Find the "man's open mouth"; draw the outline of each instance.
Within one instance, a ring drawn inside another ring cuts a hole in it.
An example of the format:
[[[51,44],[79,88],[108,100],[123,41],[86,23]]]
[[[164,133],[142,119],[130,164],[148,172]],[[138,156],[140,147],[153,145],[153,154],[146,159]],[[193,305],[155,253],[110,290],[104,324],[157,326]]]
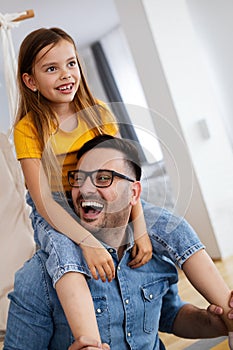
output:
[[[95,215],[93,216],[97,215],[103,210],[104,206],[103,204],[96,201],[82,201],[81,203],[81,207],[83,211],[84,215]]]

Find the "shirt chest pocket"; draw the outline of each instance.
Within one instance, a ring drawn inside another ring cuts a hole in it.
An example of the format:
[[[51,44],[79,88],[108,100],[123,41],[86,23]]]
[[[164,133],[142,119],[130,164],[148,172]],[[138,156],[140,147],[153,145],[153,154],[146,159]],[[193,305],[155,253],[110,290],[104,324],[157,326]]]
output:
[[[159,325],[159,321],[162,307],[163,297],[169,289],[169,282],[165,279],[162,279],[146,284],[141,287],[143,301],[144,303],[144,318],[143,325],[145,333],[150,333],[156,330],[157,332]]]
[[[110,330],[110,315],[107,298],[104,296],[102,297],[93,297],[94,307],[99,330],[101,334],[101,338],[102,342],[104,342],[110,344],[111,335]]]

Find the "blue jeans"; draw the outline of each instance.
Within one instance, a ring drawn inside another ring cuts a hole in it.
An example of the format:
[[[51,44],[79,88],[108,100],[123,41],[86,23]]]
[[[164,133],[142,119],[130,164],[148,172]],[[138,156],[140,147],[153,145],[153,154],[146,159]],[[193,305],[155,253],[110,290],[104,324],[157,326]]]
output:
[[[46,262],[46,267],[52,281],[54,287],[56,283],[66,272],[78,272],[83,273],[90,277],[91,275],[85,260],[82,254],[81,248],[66,236],[59,232],[49,225],[45,219],[39,215],[31,198],[28,192],[26,198],[28,203],[32,209],[30,216],[34,232],[34,238],[37,245],[48,254],[48,258]],[[56,201],[70,213],[71,216],[77,220],[77,216],[69,205],[59,193],[54,193],[53,196]]]

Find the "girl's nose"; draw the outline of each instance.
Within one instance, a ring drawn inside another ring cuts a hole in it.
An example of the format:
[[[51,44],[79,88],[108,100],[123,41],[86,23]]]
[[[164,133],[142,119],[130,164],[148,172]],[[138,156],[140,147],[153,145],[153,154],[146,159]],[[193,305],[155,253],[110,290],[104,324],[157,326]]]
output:
[[[64,69],[61,75],[61,80],[66,80],[71,78],[71,75],[69,71]]]

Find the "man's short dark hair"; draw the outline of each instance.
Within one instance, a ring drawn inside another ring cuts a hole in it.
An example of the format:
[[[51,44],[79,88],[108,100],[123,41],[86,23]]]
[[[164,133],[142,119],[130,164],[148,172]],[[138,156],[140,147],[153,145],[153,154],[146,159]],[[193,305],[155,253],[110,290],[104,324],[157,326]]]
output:
[[[97,148],[108,148],[117,150],[121,152],[124,156],[125,161],[127,162],[134,173],[137,181],[139,181],[141,177],[141,164],[138,151],[136,145],[134,145],[132,141],[111,136],[112,135],[103,134],[105,135],[99,135],[88,141],[78,150],[77,155],[78,160],[87,152],[92,149]]]

